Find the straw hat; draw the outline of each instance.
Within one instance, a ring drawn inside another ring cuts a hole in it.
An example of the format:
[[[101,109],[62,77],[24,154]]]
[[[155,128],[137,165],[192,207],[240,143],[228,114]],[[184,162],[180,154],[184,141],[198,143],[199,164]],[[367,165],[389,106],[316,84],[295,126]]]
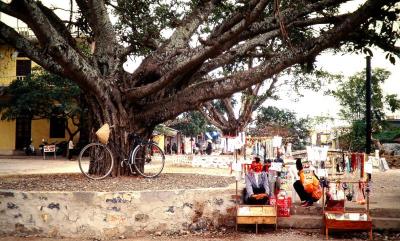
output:
[[[108,124],[107,123],[105,124],[98,129],[96,133],[95,133],[101,143],[106,144],[108,143],[109,136],[110,132],[110,128]]]

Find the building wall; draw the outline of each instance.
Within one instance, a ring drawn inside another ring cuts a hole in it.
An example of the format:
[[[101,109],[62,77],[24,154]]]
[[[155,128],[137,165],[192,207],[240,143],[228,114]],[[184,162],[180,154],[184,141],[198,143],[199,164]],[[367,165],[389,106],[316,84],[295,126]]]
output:
[[[28,58],[22,57],[18,57],[16,52],[14,48],[9,46],[5,44],[0,44],[0,86],[8,86],[11,82],[17,78],[16,73],[16,64],[17,60],[28,60]],[[65,138],[50,138],[50,121],[46,119],[42,119],[40,120],[32,120],[31,125],[31,136],[33,144],[37,149],[42,142],[42,139],[46,139],[48,143],[59,142],[64,141],[69,139],[68,132],[65,133]],[[11,155],[15,149],[15,144],[16,140],[15,136],[16,132],[16,128],[15,121],[0,121],[0,154],[6,154]],[[75,131],[76,127],[69,120],[69,125],[72,130]],[[79,139],[79,134],[74,137],[74,142],[77,143]],[[32,68],[39,65],[35,64],[37,63],[32,62]]]
[[[165,152],[164,148],[165,140],[164,135],[157,135],[152,138],[154,142],[156,142],[159,147]]]
[[[0,155],[10,155],[15,148],[15,141],[16,126],[15,121],[0,121]]]
[[[16,76],[16,59],[13,59],[12,56],[15,51],[15,49],[7,45],[0,45],[0,86],[8,85]]]
[[[47,119],[42,119],[38,120],[33,120],[32,123],[32,130],[31,137],[32,135],[33,144],[37,149],[42,142],[42,139],[45,139],[48,143],[52,143],[57,142],[57,143],[68,140],[69,136],[67,131],[65,131],[65,138],[50,138],[50,121]],[[69,126],[74,132],[77,128],[73,125],[71,121],[69,121]],[[79,140],[79,135],[74,136],[74,143],[77,143]]]

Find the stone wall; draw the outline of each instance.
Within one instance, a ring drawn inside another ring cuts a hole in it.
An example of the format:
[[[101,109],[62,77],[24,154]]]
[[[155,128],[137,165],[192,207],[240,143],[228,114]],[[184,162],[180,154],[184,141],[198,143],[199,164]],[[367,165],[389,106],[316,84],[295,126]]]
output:
[[[194,167],[213,168],[228,168],[235,159],[233,155],[166,155],[166,163],[172,163],[172,165],[179,166],[190,166]]]
[[[175,233],[193,231],[204,229],[211,230],[217,227],[226,227],[234,225],[234,203],[232,196],[236,190],[224,188],[209,189],[129,192],[110,193],[102,192],[44,192],[0,191],[0,233],[7,234],[36,234],[42,236],[59,237],[106,238],[123,236],[129,237],[145,233]]]

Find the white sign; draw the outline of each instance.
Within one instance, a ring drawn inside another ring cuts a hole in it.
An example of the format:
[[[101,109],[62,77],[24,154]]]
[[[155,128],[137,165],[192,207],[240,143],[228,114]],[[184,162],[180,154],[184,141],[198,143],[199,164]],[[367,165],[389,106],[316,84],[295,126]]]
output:
[[[326,172],[327,174],[326,169],[318,169],[317,172],[317,176],[320,177],[326,177],[327,175],[326,176]]]
[[[233,162],[232,165],[232,170],[234,171],[238,171],[238,172],[242,171],[242,164],[241,163],[237,163]]]
[[[366,162],[365,165],[365,172],[368,174],[372,174],[373,167],[372,162],[371,160],[370,160]]]
[[[56,146],[54,145],[47,145],[43,146],[44,153],[45,152],[55,152],[56,150]]]
[[[278,162],[272,162],[271,165],[272,166],[268,169],[280,172],[282,169],[282,163]]]
[[[282,143],[282,137],[280,136],[274,136],[272,140],[272,143],[273,147],[277,147],[277,148],[281,147]]]

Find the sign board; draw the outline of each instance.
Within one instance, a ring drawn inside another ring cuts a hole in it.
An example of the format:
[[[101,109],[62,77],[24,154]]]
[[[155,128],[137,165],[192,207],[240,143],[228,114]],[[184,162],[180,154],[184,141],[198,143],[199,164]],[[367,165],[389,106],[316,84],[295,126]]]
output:
[[[43,148],[44,152],[55,152],[56,150],[56,146],[54,145],[45,145]]]
[[[54,153],[54,159],[56,159],[56,145],[47,145],[43,146],[43,159],[47,158],[46,157],[46,153]]]
[[[280,172],[282,169],[282,163],[278,162],[272,162],[271,165],[272,166],[268,169]]]

